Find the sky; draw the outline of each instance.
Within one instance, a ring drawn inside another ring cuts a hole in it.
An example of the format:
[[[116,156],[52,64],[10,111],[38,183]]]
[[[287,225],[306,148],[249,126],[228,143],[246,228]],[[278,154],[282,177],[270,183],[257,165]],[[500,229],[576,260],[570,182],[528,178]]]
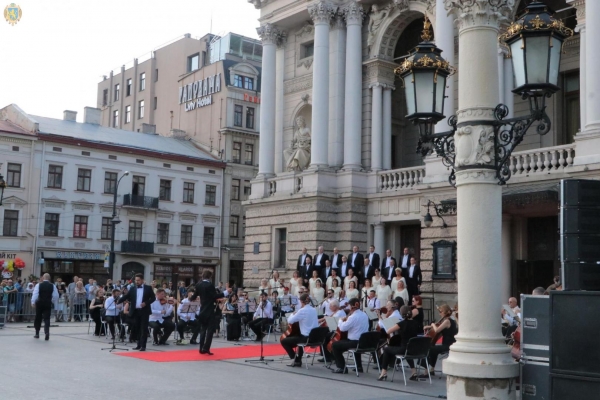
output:
[[[29,114],[58,118],[62,118],[63,110],[78,111],[78,121],[82,120],[84,106],[96,107],[97,85],[103,76],[138,57],[142,56],[165,43],[189,33],[195,38],[210,32],[212,15],[212,33],[219,34],[233,32],[256,39],[259,13],[247,0],[71,0],[0,0],[0,40],[2,47],[0,54],[0,108],[12,103],[16,104]],[[5,21],[3,10],[12,2],[21,7],[22,15],[21,19],[14,27]]]

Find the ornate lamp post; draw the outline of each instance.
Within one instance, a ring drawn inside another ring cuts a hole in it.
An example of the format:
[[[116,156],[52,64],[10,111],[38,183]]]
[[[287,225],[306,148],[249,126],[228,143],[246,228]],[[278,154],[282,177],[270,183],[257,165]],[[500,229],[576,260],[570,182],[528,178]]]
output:
[[[125,171],[123,175],[119,178],[115,186],[113,197],[113,208],[111,224],[111,236],[110,249],[109,272],[109,278],[114,280],[113,274],[115,258],[115,248],[114,250],[115,242],[115,231],[116,225],[121,222],[118,217],[116,213],[116,208],[118,189],[120,181],[125,177],[129,175],[129,171]]]

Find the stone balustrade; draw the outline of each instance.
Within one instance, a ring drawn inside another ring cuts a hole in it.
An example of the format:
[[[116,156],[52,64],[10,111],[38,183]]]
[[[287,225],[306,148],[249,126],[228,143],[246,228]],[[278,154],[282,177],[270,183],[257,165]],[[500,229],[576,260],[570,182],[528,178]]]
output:
[[[423,179],[425,176],[425,167],[420,166],[418,167],[405,168],[393,170],[381,171],[377,173],[377,193],[387,192],[394,191],[401,189],[406,189],[414,187],[416,185],[423,183]]]
[[[512,153],[510,160],[510,170],[513,177],[544,174],[560,172],[573,165],[575,154],[575,144],[564,145],[517,152]]]

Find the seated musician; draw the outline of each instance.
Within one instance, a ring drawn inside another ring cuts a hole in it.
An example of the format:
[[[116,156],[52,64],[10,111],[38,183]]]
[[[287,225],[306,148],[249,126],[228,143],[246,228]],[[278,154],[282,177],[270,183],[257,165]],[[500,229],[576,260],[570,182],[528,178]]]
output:
[[[518,306],[516,298],[512,297],[508,299],[508,304],[514,315],[509,315],[504,307],[501,309],[502,323],[502,332],[505,337],[509,336],[518,328],[521,318],[521,312]]]
[[[153,330],[154,345],[166,345],[167,340],[171,334],[175,329],[175,325],[172,321],[173,305],[168,303],[165,290],[161,288],[162,289],[157,289],[156,296],[156,300],[151,305],[151,313],[149,320],[149,325]]]
[[[318,311],[320,315],[328,316],[332,316],[334,312],[332,311],[330,306],[333,301],[335,301],[334,297],[334,292],[331,288],[327,292],[327,296],[325,300],[323,301],[319,307]],[[339,307],[339,303],[338,301],[338,305]]]
[[[389,318],[393,318],[398,320],[401,321],[404,319],[398,309],[398,304],[395,300],[391,300],[387,302],[386,307],[388,311],[388,315],[383,315],[380,313],[378,313],[379,317],[378,326],[383,330],[385,330],[385,327],[383,323],[383,320]]]
[[[256,337],[255,341],[261,341],[264,336],[262,329],[265,324],[273,324],[274,318],[273,311],[273,307],[271,303],[267,299],[267,294],[264,290],[259,297],[259,302],[257,305],[256,310],[253,316],[253,320],[248,323],[250,329],[255,333]]]
[[[197,339],[199,328],[198,322],[196,318],[200,310],[200,306],[199,302],[191,302],[190,298],[192,297],[195,292],[195,288],[190,288],[187,292],[187,297],[181,303],[178,308],[178,312],[179,320],[177,324],[177,329],[179,336],[177,343],[181,343],[184,337],[184,332],[187,327],[191,327],[192,331],[192,337],[189,344],[197,344],[196,338]],[[197,307],[193,306],[197,304]]]
[[[340,309],[338,300],[334,299],[330,299],[332,300],[328,304],[328,310],[329,314],[324,315],[335,318],[338,322],[342,318],[346,317],[346,313]],[[331,359],[331,353],[327,350],[329,341],[330,341],[332,336],[328,336],[328,337],[324,344],[324,349],[325,353],[323,354],[323,358],[316,360],[320,362],[325,362],[329,363]],[[326,324],[326,320],[324,316],[323,318],[319,319],[319,326]]]
[[[441,334],[442,338],[442,344],[440,345],[435,344],[430,348],[428,358],[427,357],[430,369],[430,373],[433,377],[435,375],[434,371],[437,360],[439,354],[447,353],[451,345],[456,341],[455,337],[458,332],[458,327],[455,320],[451,319],[452,309],[447,304],[443,304],[438,308],[441,318],[440,323],[427,326],[424,327],[425,331],[431,329],[436,335]],[[421,365],[425,367],[425,363],[422,360]]]
[[[370,323],[368,316],[360,309],[360,302],[358,298],[351,298],[348,303],[351,307],[349,315],[338,322],[338,329],[342,332],[348,332],[348,339],[336,341],[332,347],[334,357],[337,369],[331,372],[340,374],[347,373],[345,362],[343,354],[347,350],[357,348],[359,337],[364,333],[369,331]],[[358,372],[363,372],[361,356],[357,356],[355,361]]]
[[[289,336],[281,340],[281,345],[286,351],[290,358],[295,360],[288,366],[293,367],[302,367],[303,348],[298,348],[298,353],[297,357],[293,349],[300,343],[306,343],[311,330],[318,327],[317,311],[310,304],[310,299],[307,293],[303,293],[299,299],[301,306],[302,307],[288,317],[288,324],[298,323],[299,325],[300,335],[293,336]]]
[[[117,326],[121,326],[120,313],[123,308],[123,304],[116,304],[116,301],[120,295],[119,289],[112,289],[112,296],[107,298],[104,303],[105,313],[105,319],[109,326],[109,329],[113,339],[115,335],[115,323]],[[123,340],[125,333],[123,329],[121,332],[120,339]]]
[[[381,360],[381,373],[378,380],[387,380],[387,371],[388,367],[393,367],[397,355],[404,355],[410,339],[418,336],[421,332],[418,322],[412,319],[412,314],[410,308],[407,306],[401,306],[400,313],[402,320],[392,327],[387,330],[388,335],[398,333],[401,339],[399,346],[386,346],[383,351],[383,356]],[[413,360],[407,360],[412,370],[412,375],[409,380],[417,380],[417,377]]]
[[[381,306],[380,300],[376,297],[376,291],[373,289],[371,289],[368,294],[368,298],[366,304],[369,309],[374,311],[378,310],[382,307]]]
[[[297,297],[290,294],[290,289],[287,287],[283,287],[283,294],[280,294],[278,300],[281,306],[281,312],[285,314],[289,313],[294,311],[294,307],[298,301]]]
[[[348,300],[346,296],[345,289],[344,291],[343,289],[339,291],[337,298],[338,301],[341,309],[345,311],[349,311]]]

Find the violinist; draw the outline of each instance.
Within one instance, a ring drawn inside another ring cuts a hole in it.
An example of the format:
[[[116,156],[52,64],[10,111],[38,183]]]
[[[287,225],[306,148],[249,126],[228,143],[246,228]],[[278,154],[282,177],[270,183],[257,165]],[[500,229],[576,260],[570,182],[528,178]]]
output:
[[[412,318],[419,323],[420,328],[421,332],[423,329],[424,317],[424,313],[422,305],[422,297],[419,295],[414,295],[412,301]]]
[[[195,288],[189,288],[187,291],[187,298],[183,299],[178,308],[179,321],[177,323],[177,330],[179,335],[178,344],[182,343],[184,336],[185,329],[190,326],[192,330],[192,336],[189,344],[193,345],[197,343],[196,339],[197,339],[199,328],[196,318],[199,313],[200,307],[200,302],[191,302],[190,299],[195,292]]]
[[[378,324],[381,329],[386,330],[384,325],[383,320],[389,318],[393,318],[401,321],[405,318],[401,314],[398,309],[398,304],[396,300],[391,300],[387,302],[386,307],[388,312],[384,315],[378,312],[379,319]]]
[[[151,305],[151,314],[149,320],[149,327],[153,329],[153,333],[154,345],[167,345],[167,341],[172,332],[175,330],[175,326],[172,321],[173,309],[173,303],[169,304],[169,301],[166,297],[166,291],[161,288],[156,291],[156,300]]]
[[[346,317],[346,313],[340,309],[338,300],[334,299],[331,299],[328,304],[328,312],[324,315],[334,317],[338,322],[342,318]],[[325,362],[329,363],[331,359],[331,353],[327,350],[329,341],[331,340],[331,336],[328,336],[324,344],[323,349],[324,349],[323,358],[316,360],[320,362]],[[318,320],[320,326],[327,323],[324,317]]]
[[[368,292],[368,297],[366,301],[366,307],[369,309],[373,310],[373,311],[381,309],[381,305],[380,300],[376,297],[376,293],[375,289],[371,289],[369,293]]]
[[[265,291],[262,291],[259,297],[259,304],[257,304],[256,310],[253,316],[253,320],[248,323],[249,328],[255,333],[256,337],[255,341],[261,341],[264,336],[262,329],[264,325],[273,324],[274,318],[273,311],[273,307],[271,303],[267,299],[267,295]]]
[[[324,315],[325,316],[332,316],[334,312],[331,308],[331,304],[334,300],[335,301],[337,302],[339,309],[339,301],[338,303],[334,298],[334,292],[331,288],[327,292],[327,296],[325,300],[323,301],[319,307],[318,311],[319,313]]]
[[[294,336],[288,336],[281,340],[281,345],[286,351],[290,358],[294,360],[289,366],[292,367],[302,367],[303,348],[299,346],[297,357],[293,349],[300,343],[306,343],[311,330],[318,327],[317,310],[311,306],[309,295],[307,293],[303,293],[299,298],[302,307],[288,317],[288,324],[299,323],[300,335]]]
[[[120,295],[119,289],[112,289],[112,296],[106,299],[104,305],[105,311],[106,309],[105,316],[106,322],[108,323],[109,329],[113,339],[114,338],[115,332],[115,323],[119,326],[121,325],[120,317],[119,315],[123,307],[122,304],[117,305],[116,302]],[[124,337],[124,330],[121,334],[121,339],[125,338]]]
[[[348,339],[336,341],[332,347],[334,357],[337,369],[333,370],[332,373],[342,374],[347,373],[347,371],[343,354],[347,350],[356,348],[360,337],[363,333],[368,332],[370,327],[370,322],[368,316],[360,308],[360,300],[357,298],[351,298],[348,303],[350,306],[350,313],[346,318],[342,318],[338,325],[338,329],[342,332],[348,332]],[[355,360],[358,372],[363,372],[361,356],[357,356]]]
[[[423,327],[426,330],[431,330],[437,335],[435,336],[441,335],[442,339],[442,344],[440,345],[435,344],[430,348],[427,360],[430,368],[430,375],[434,376],[434,369],[439,354],[447,353],[451,345],[456,341],[455,336],[458,332],[458,327],[455,320],[451,319],[452,309],[447,304],[443,304],[438,308],[441,319],[439,323]],[[421,365],[426,368],[424,361],[421,361]]]

